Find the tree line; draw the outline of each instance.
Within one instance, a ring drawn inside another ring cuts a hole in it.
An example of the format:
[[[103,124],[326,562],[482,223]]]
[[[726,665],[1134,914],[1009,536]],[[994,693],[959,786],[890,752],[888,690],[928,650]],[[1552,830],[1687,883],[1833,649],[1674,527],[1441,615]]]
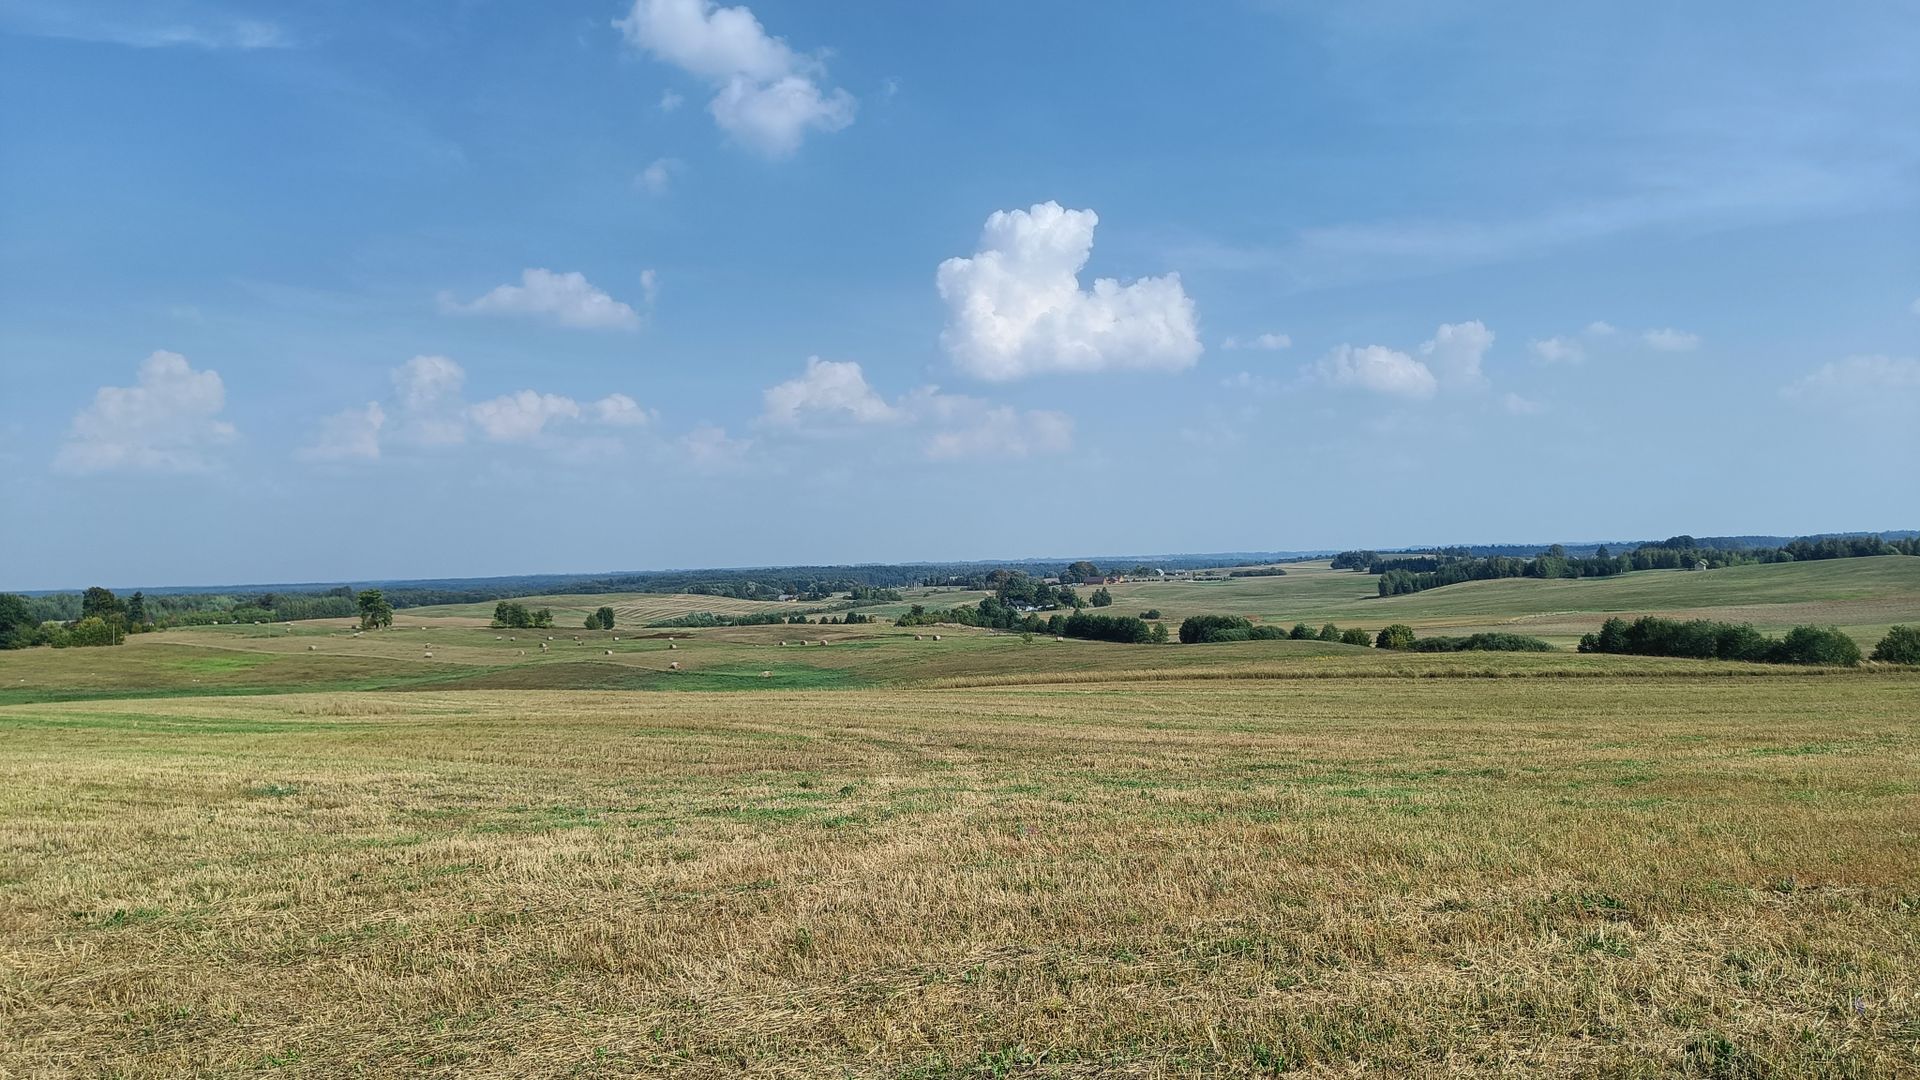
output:
[[[1883,539],[1875,536],[1804,538],[1777,548],[1739,548],[1704,546],[1693,537],[1682,535],[1615,555],[1603,544],[1588,556],[1571,555],[1559,544],[1532,558],[1502,556],[1474,557],[1442,552],[1429,555],[1396,555],[1362,551],[1343,552],[1332,561],[1335,567],[1379,574],[1378,596],[1403,595],[1470,581],[1522,577],[1548,579],[1611,576],[1632,571],[1660,569],[1716,569],[1729,566],[1894,555],[1920,555],[1920,538]]]
[[[1701,619],[1680,621],[1656,616],[1643,616],[1631,621],[1618,617],[1606,619],[1599,632],[1583,635],[1578,646],[1579,652],[1747,661],[1764,663],[1854,666],[1862,660],[1862,652],[1852,638],[1835,627],[1796,626],[1779,640],[1761,633],[1750,625]],[[1920,662],[1920,635],[1897,626],[1876,650],[1874,658],[1903,663]],[[1890,659],[1908,653],[1909,646],[1914,660]]]

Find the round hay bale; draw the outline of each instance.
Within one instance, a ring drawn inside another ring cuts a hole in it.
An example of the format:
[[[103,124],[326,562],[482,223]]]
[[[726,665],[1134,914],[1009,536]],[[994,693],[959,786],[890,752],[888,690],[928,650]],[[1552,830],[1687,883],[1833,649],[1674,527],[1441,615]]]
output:
[[[773,673],[769,670],[764,670],[760,673],[762,678],[770,678]]]
[[[678,661],[670,662],[669,669],[675,671],[680,670],[680,665]]]

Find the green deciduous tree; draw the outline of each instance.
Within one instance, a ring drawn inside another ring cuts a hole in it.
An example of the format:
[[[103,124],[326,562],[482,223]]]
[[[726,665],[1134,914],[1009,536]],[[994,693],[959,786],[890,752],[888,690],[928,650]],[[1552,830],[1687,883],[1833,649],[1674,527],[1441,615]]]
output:
[[[1920,664],[1920,627],[1897,625],[1892,627],[1876,646],[1871,657],[1876,662],[1907,664]]]
[[[1393,624],[1381,629],[1375,641],[1376,647],[1383,649],[1407,649],[1412,647],[1415,640],[1415,634],[1412,628],[1404,624]]]
[[[356,605],[359,612],[361,629],[367,630],[391,627],[393,620],[393,609],[380,589],[368,589],[360,592],[356,597]]]
[[[104,619],[108,616],[122,612],[122,605],[111,590],[96,586],[87,588],[82,598],[81,619],[96,617]]]

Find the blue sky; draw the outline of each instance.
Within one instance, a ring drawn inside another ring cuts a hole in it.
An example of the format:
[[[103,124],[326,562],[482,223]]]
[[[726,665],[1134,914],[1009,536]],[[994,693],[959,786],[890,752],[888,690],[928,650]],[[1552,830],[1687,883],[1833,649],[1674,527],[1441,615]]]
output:
[[[0,2],[0,493],[0,587],[330,580],[716,565],[1321,547],[1915,527],[1920,369],[1920,22],[1906,3],[1541,5],[1514,3],[915,4],[618,0],[588,3]]]

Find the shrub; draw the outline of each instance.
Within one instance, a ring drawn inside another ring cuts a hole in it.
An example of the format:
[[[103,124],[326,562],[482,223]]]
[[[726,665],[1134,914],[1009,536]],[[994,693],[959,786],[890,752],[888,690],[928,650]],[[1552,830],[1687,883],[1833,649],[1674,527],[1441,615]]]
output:
[[[1404,624],[1393,624],[1381,629],[1375,641],[1376,647],[1383,649],[1411,649],[1415,640],[1415,634],[1411,627]]]
[[[1511,652],[1546,652],[1555,651],[1551,644],[1539,638],[1503,632],[1490,632],[1463,636],[1438,636],[1419,638],[1412,643],[1411,650],[1419,652],[1502,651]]]
[[[1842,666],[1854,666],[1860,662],[1862,655],[1858,645],[1848,636],[1835,627],[1800,626],[1792,629],[1773,651],[1774,662],[1783,663]]]
[[[1150,642],[1153,633],[1146,622],[1136,617],[1095,615],[1078,611],[1065,619],[1062,629],[1062,636],[1086,639],[1136,644]]]
[[[1152,608],[1141,612],[1139,617],[1145,620],[1158,620],[1162,618],[1162,614],[1158,608]]]
[[[1224,640],[1246,640],[1253,626],[1245,617],[1230,615],[1198,615],[1186,618],[1181,624],[1178,633],[1179,640],[1184,644],[1205,643]],[[1222,637],[1230,633],[1237,633],[1238,637]]]
[[[1860,662],[1860,651],[1852,639],[1835,628],[1797,627],[1783,640],[1770,639],[1749,625],[1701,620],[1680,621],[1645,615],[1629,623],[1616,617],[1606,620],[1600,631],[1582,636],[1578,651],[1703,659],[1851,666]]]
[[[1289,637],[1294,640],[1312,640],[1315,636],[1315,631],[1305,623],[1297,623],[1290,632]]]
[[[1340,639],[1343,644],[1365,647],[1372,645],[1372,637],[1364,629],[1352,628],[1342,631]]]
[[[1319,641],[1328,642],[1338,642],[1341,638],[1341,632],[1333,623],[1324,624],[1317,636]]]
[[[1892,627],[1876,646],[1871,657],[1876,662],[1907,664],[1920,664],[1920,627],[1898,625]]]

